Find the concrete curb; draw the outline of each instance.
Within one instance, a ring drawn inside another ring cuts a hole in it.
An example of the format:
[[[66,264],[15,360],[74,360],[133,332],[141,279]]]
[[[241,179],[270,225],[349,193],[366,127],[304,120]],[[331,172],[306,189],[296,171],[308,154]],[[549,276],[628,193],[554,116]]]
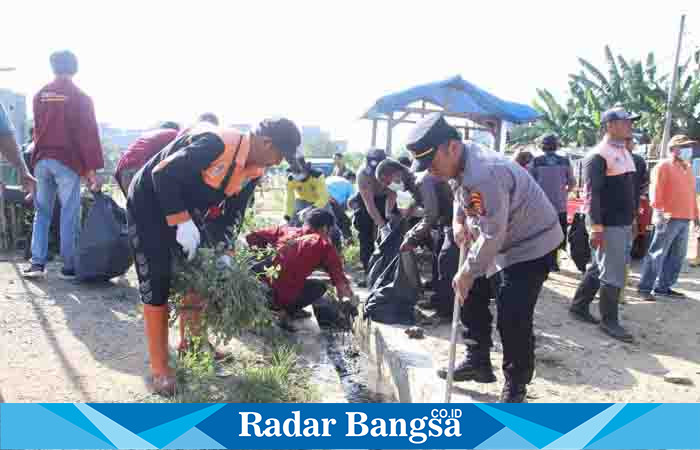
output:
[[[382,383],[392,391],[395,399],[403,403],[444,403],[445,387],[445,382],[436,376],[437,366],[430,354],[415,351],[421,346],[416,345],[416,341],[408,338],[404,331],[408,327],[399,325],[388,325],[365,319],[361,304],[359,314],[354,321],[354,332],[360,346],[367,354],[371,362],[375,365],[377,373],[377,383]],[[473,398],[453,392],[452,403],[469,403],[474,402]]]

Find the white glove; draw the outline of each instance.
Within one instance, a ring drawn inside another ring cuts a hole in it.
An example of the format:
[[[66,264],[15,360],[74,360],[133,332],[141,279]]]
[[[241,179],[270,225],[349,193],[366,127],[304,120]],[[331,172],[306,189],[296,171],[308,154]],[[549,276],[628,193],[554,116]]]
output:
[[[382,241],[386,239],[389,235],[391,232],[391,227],[389,223],[386,223],[385,226],[381,227],[379,230],[380,236]]]
[[[177,241],[182,247],[187,256],[187,260],[191,261],[195,257],[196,251],[200,243],[200,233],[197,227],[191,219],[186,222],[182,223],[177,226],[176,237]]]
[[[236,241],[235,245],[236,249],[246,250],[250,248],[245,238],[241,235],[239,235]]]

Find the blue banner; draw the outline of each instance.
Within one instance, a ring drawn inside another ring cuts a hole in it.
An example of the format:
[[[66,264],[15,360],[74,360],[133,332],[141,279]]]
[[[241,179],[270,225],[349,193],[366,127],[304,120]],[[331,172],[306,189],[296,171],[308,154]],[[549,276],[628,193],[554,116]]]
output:
[[[700,404],[370,404],[49,404],[0,404],[0,449],[320,449],[357,449],[361,448],[402,449],[410,448],[445,449],[700,449]]]

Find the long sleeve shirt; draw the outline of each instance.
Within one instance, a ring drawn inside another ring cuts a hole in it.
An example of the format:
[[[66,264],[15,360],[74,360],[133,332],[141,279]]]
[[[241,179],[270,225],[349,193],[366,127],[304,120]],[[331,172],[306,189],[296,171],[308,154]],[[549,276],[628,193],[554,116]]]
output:
[[[405,239],[412,245],[416,245],[427,237],[433,228],[440,225],[448,225],[451,221],[453,213],[453,193],[448,183],[433,175],[425,173],[418,181],[417,186],[421,197],[424,214],[419,223],[415,225],[412,229],[408,231]]]
[[[164,148],[177,137],[179,131],[172,129],[159,129],[146,132],[133,142],[119,160],[117,166],[115,173],[115,177],[119,178],[119,174],[124,170],[130,170],[139,169],[152,157]]]
[[[325,178],[320,171],[312,170],[308,177],[302,181],[294,180],[292,176],[289,176],[287,186],[287,194],[286,215],[293,216],[296,209],[296,200],[302,200],[312,204],[317,208],[322,208],[326,206],[329,200],[329,193],[325,182]]]
[[[42,88],[35,96],[33,101],[34,121],[34,135],[35,149],[32,155],[32,167],[44,159],[53,159],[62,163],[83,177],[88,171],[95,171],[104,167],[103,153],[92,100],[68,79],[58,79]]]
[[[622,143],[615,142],[605,139],[586,156],[583,164],[586,195],[584,204],[594,228],[600,230],[600,227],[609,226],[627,226],[632,224],[636,205],[638,205],[638,198],[635,202],[635,188],[636,170],[633,159]]]
[[[695,189],[695,178],[692,169],[688,163],[669,159],[662,162],[654,168],[651,192],[651,202],[653,208],[670,214],[672,219],[683,219],[694,220],[699,218],[697,201]]]
[[[286,226],[277,226],[256,231],[246,235],[246,240],[251,247],[257,248],[272,247],[276,252],[273,261],[273,265],[279,265],[281,269],[276,279],[266,281],[273,288],[275,302],[281,305],[290,305],[296,302],[303,289],[306,279],[318,268],[324,269],[329,275],[335,287],[348,285],[348,281],[344,273],[342,261],[335,248],[328,237],[322,235],[306,226],[301,228]]]
[[[469,141],[464,147],[464,168],[459,181],[461,185],[455,199],[455,221],[467,224],[478,236],[471,246],[462,270],[467,272],[469,280],[467,288],[471,288],[474,280],[482,275],[489,275],[515,264],[540,258],[559,246],[564,238],[557,213],[545,193],[527,171],[516,163],[489,149],[484,148]]]

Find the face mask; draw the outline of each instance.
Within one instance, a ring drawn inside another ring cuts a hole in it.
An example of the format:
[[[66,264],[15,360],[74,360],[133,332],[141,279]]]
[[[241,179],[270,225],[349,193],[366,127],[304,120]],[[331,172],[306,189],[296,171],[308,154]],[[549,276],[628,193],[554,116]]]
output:
[[[680,149],[679,154],[680,159],[684,160],[685,161],[689,161],[692,159],[693,149],[688,147]]]
[[[393,182],[388,186],[390,188],[389,189],[395,192],[403,191],[404,190],[404,186],[403,183]]]

